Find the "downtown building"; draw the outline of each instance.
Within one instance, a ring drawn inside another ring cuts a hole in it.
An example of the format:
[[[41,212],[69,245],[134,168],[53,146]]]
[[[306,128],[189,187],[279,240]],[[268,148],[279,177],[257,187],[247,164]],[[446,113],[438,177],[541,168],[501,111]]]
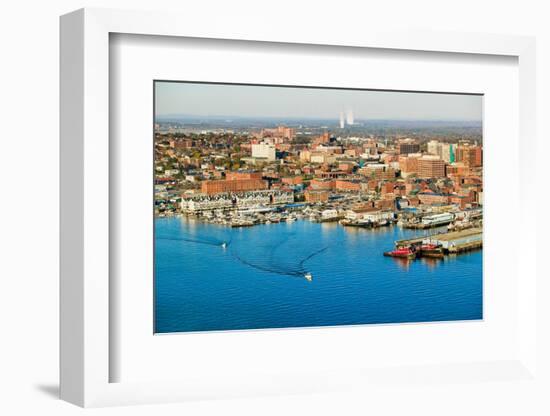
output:
[[[402,178],[406,178],[412,175],[418,175],[418,160],[423,156],[419,153],[413,153],[403,156],[399,156],[399,166],[401,173]]]
[[[420,144],[415,141],[411,139],[403,139],[398,142],[397,146],[397,150],[398,154],[402,155],[406,155],[412,153],[419,153],[420,151]]]
[[[440,157],[447,163],[452,163],[456,162],[456,152],[457,146],[456,144],[442,143],[441,144],[441,152]]]
[[[456,161],[464,163],[467,167],[478,167],[482,166],[482,150],[481,146],[476,146],[462,145],[457,147],[456,152]]]
[[[445,162],[437,156],[429,155],[425,155],[418,159],[418,177],[423,178],[436,178],[445,177]]]

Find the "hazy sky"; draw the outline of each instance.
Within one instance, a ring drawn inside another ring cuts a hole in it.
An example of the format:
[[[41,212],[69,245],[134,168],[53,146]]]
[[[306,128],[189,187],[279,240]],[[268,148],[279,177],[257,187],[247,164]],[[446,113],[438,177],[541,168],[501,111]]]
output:
[[[168,82],[156,82],[156,116],[163,116],[180,114],[204,117],[211,116],[246,117],[266,117],[327,118],[338,119],[341,111],[352,110],[356,120],[373,119],[442,120],[457,120],[482,121],[482,96],[469,95],[414,93],[303,88],[184,83]]]

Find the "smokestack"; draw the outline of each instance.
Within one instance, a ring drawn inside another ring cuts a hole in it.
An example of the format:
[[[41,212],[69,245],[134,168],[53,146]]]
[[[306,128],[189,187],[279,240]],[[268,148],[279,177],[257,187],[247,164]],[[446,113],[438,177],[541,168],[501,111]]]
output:
[[[342,112],[340,112],[340,127],[342,130],[345,126],[344,113]]]
[[[353,111],[352,109],[348,109],[346,115],[346,121],[348,125],[353,125],[354,123],[354,118]]]

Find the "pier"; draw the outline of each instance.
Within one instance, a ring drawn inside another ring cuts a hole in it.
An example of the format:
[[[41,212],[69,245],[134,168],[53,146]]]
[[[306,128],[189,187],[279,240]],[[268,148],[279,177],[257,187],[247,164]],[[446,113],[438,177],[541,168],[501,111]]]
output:
[[[430,244],[441,248],[446,253],[460,253],[481,248],[483,244],[482,241],[482,228],[471,228],[463,230],[442,233],[410,239],[398,240],[394,243],[397,249],[409,247],[419,246],[423,244]]]

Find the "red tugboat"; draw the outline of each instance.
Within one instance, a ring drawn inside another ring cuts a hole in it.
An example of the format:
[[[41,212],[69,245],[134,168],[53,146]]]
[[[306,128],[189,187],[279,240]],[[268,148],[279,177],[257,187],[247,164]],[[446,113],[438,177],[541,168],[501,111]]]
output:
[[[443,258],[444,254],[442,248],[434,244],[425,244],[420,246],[420,254],[422,257],[437,258]]]
[[[403,258],[411,260],[416,258],[416,251],[410,247],[406,247],[402,248],[399,248],[392,251],[386,252],[383,253],[384,256],[391,257]]]

